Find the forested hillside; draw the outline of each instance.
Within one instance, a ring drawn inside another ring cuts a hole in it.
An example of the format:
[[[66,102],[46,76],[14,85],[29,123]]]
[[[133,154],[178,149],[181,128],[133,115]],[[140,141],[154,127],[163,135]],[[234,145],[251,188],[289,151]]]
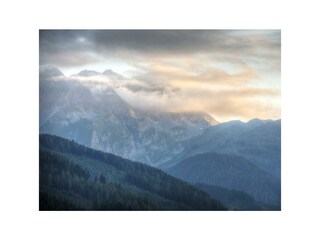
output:
[[[110,154],[88,148],[78,144],[73,141],[50,135],[45,134],[40,136],[40,210],[225,210],[225,207],[205,192],[180,180],[168,175],[162,171],[144,164],[138,163]]]
[[[225,188],[244,192],[250,195],[257,201],[273,205],[280,207],[281,203],[281,188],[279,180],[269,173],[259,168],[243,157],[235,155],[219,154],[211,152],[213,153],[207,153],[199,154],[184,160],[172,167],[166,170],[171,175],[188,182],[193,183],[200,183],[217,186]]]

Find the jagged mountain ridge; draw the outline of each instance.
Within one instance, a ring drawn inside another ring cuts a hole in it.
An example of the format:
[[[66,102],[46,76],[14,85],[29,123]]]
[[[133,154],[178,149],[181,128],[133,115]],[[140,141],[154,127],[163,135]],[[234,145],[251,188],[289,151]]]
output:
[[[241,156],[247,159],[260,168],[274,175],[275,177],[280,178],[281,164],[281,120],[264,120],[254,119],[246,123],[239,121],[231,121],[207,128],[203,134],[187,140],[183,142],[184,150],[178,154],[169,162],[161,166],[163,169],[171,167],[183,160],[198,154],[213,152],[224,154],[231,154]]]
[[[74,74],[70,76],[71,78],[82,77],[87,77],[102,76],[107,77],[114,80],[122,80],[126,78],[120,74],[119,74],[115,72],[110,69],[107,69],[101,73],[96,71],[90,70],[83,70],[76,74]]]
[[[53,134],[73,140],[90,147],[155,166],[169,160],[174,156],[183,150],[181,141],[201,134],[207,127],[219,123],[208,114],[201,112],[175,113],[171,112],[150,112],[142,111],[131,106],[126,102],[110,87],[96,88],[68,78],[63,75],[60,70],[50,67],[45,69],[40,69],[40,132]],[[100,73],[86,70],[80,72],[77,76],[89,76],[100,75]],[[122,77],[111,70],[107,70],[102,74],[107,74],[120,80]]]

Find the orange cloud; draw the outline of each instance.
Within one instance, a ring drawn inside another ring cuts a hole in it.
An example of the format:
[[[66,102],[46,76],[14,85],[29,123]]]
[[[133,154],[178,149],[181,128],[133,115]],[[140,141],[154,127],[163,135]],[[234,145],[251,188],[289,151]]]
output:
[[[216,118],[221,121],[236,119],[247,120],[251,118],[280,118],[280,84],[281,50],[281,34],[279,30],[264,30],[212,31],[208,30],[198,31],[135,31],[117,30],[113,31],[40,31],[40,63],[52,62],[60,66],[79,66],[92,62],[109,62],[114,59],[129,67],[124,79],[119,81],[100,79],[83,79],[83,82],[95,84],[111,84],[127,102],[139,108],[145,108],[175,111],[205,111],[210,113]],[[77,41],[84,38],[86,41]]]

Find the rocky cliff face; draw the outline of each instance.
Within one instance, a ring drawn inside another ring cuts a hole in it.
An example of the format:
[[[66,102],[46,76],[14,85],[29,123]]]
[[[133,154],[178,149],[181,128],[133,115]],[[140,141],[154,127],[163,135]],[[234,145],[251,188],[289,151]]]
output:
[[[110,87],[99,88],[91,87],[78,81],[72,81],[64,77],[60,71],[51,68],[47,72],[42,69],[42,76],[46,76],[42,80],[40,74],[40,133],[48,133],[74,140],[84,145],[100,150],[118,155],[122,157],[156,166],[170,159],[177,154],[184,150],[180,142],[203,133],[204,129],[218,123],[214,118],[207,114],[202,112],[182,113],[158,112],[156,111],[148,112],[135,109],[126,102]]]

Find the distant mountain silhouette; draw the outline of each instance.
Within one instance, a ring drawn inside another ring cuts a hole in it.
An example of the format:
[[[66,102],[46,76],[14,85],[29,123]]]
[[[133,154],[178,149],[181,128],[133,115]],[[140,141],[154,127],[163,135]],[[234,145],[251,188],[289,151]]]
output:
[[[231,154],[241,156],[245,158],[260,168],[267,171],[277,177],[280,178],[281,162],[281,120],[274,121],[270,120],[263,120],[255,119],[245,123],[238,121],[231,121],[207,128],[205,132],[201,135],[188,140],[183,143],[184,151],[183,151],[177,155],[170,161],[161,166],[163,168],[167,168],[176,164],[180,161],[189,157],[202,153],[211,152],[215,152],[223,154]]]
[[[176,165],[166,170],[171,175],[191,183],[203,183],[203,184],[219,186],[224,188],[242,191],[252,196],[257,201],[273,205],[280,207],[280,183],[276,177],[262,170],[241,156],[212,153],[203,153],[183,160]]]

